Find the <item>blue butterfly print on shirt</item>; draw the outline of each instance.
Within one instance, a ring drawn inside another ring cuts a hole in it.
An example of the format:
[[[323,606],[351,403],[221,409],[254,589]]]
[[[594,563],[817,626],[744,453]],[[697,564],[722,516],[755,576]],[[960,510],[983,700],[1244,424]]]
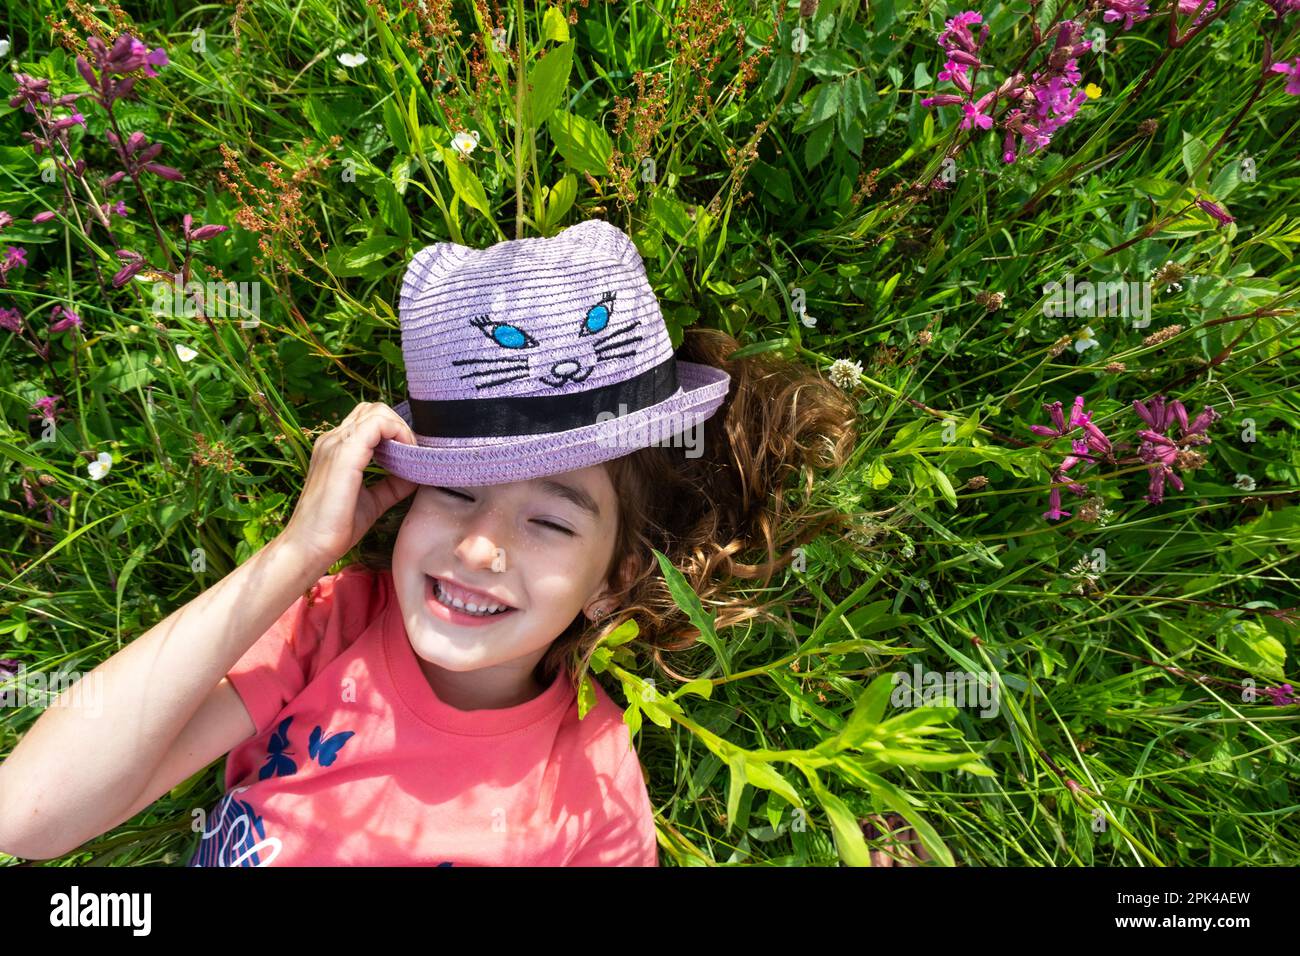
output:
[[[281,722],[276,732],[272,734],[268,744],[268,754],[267,763],[261,769],[259,773],[259,780],[264,780],[272,776],[290,775],[296,773],[297,765],[287,754],[294,752],[287,750],[289,744],[288,735],[288,728],[293,718],[289,716]]]
[[[313,759],[317,759],[320,764],[327,767],[333,763],[340,749],[355,732],[351,731],[340,732],[330,736],[324,735],[322,728],[318,724],[312,731],[309,742],[309,754]]]

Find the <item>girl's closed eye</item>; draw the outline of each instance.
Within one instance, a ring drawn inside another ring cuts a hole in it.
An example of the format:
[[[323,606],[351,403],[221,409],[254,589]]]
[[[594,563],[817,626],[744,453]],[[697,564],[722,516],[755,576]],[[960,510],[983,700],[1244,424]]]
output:
[[[538,519],[537,523],[543,526],[560,532],[570,537],[577,537],[576,533],[569,529],[549,521]],[[439,486],[435,489],[458,499],[468,501],[473,501],[473,498],[463,493]]]

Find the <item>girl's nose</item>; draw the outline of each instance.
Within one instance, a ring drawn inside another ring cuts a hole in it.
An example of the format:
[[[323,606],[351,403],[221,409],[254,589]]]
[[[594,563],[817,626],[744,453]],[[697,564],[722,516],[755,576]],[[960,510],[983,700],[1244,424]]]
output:
[[[476,517],[468,526],[463,537],[456,550],[457,555],[467,566],[474,567],[491,568],[497,557],[498,551],[508,548],[508,532],[503,514],[494,509]]]

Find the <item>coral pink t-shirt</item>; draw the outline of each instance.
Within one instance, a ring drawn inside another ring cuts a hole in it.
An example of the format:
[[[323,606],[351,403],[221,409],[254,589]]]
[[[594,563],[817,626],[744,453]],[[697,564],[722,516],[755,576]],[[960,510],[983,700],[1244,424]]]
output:
[[[579,721],[576,696],[563,673],[538,697],[509,708],[461,711],[439,700],[428,683],[408,639],[390,574],[354,565],[322,578],[290,607],[227,673],[258,730],[227,755],[225,794],[208,819],[189,866],[657,866],[656,830],[647,788],[621,709],[597,683],[595,706]]]

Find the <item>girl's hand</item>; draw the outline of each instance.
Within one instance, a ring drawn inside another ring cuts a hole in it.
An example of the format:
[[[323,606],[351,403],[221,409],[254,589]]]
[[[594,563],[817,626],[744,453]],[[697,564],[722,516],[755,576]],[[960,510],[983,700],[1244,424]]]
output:
[[[304,489],[294,512],[280,537],[293,539],[303,551],[328,565],[336,561],[357,543],[380,516],[419,487],[416,483],[391,474],[369,486],[363,486],[363,471],[371,461],[374,449],[383,437],[413,445],[417,443],[412,430],[394,410],[384,403],[359,403],[337,427],[320,435],[315,442]]]

